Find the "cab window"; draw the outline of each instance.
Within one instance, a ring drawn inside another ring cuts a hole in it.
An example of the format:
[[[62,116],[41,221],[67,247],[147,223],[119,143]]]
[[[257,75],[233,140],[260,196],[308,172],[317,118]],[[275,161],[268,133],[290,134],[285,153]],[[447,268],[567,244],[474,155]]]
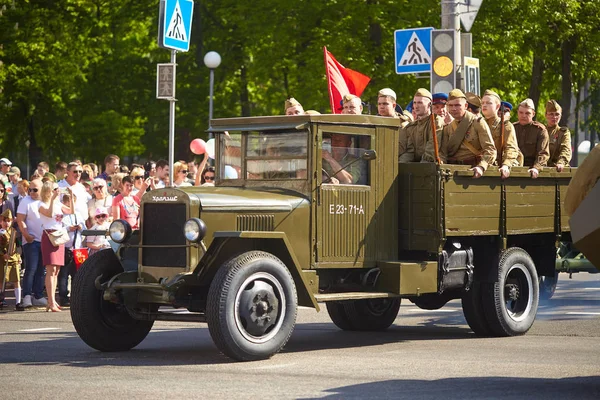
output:
[[[370,185],[369,168],[369,163],[361,158],[363,153],[371,148],[370,136],[339,134],[341,133],[324,133],[323,135],[321,152],[322,156],[322,182],[325,184],[345,184],[366,185]]]

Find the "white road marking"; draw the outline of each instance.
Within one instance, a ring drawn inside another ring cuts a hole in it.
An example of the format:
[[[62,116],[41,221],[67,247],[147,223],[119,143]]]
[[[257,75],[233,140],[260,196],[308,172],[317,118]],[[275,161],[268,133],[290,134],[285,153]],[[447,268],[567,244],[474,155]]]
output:
[[[600,290],[600,287],[585,287],[587,288],[582,288],[585,290]]]
[[[568,312],[565,314],[572,315],[600,315],[600,312]]]
[[[19,332],[36,332],[47,331],[58,330],[61,328],[57,328],[50,327],[46,328],[42,328],[28,329],[19,330]]]

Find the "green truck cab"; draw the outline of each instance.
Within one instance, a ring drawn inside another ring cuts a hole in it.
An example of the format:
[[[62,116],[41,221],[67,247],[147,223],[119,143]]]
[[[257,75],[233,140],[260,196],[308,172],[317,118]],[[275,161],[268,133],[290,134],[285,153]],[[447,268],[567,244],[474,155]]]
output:
[[[510,336],[525,334],[534,322],[539,303],[539,277],[554,277],[558,243],[569,239],[569,223],[561,213],[561,205],[572,171],[542,171],[538,179],[531,179],[524,168],[515,168],[505,181],[493,167],[477,180],[468,167],[427,163],[398,164],[398,119],[372,116],[328,115],[306,115],[219,119],[211,121],[216,140],[216,186],[156,189],[141,198],[140,229],[133,232],[124,220],[113,221],[109,233],[117,247],[94,254],[82,265],[73,282],[71,315],[78,334],[90,346],[101,351],[122,351],[135,347],[147,336],[155,320],[206,322],[214,342],[224,354],[236,360],[266,359],[281,350],[293,332],[298,305],[319,309],[323,303],[333,322],[343,330],[368,331],[387,329],[396,319],[402,297],[425,309],[438,309],[453,299],[461,299],[466,320],[476,334],[486,336]]]

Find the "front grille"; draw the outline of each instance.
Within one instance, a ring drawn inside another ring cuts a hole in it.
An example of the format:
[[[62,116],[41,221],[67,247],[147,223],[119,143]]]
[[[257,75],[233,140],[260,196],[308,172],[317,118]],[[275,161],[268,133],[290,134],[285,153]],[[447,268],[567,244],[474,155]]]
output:
[[[186,245],[186,240],[183,231],[183,227],[186,220],[186,204],[176,203],[144,203],[143,221],[141,225],[142,231],[142,245]],[[170,247],[150,248],[143,247],[142,252],[142,265],[146,266],[167,267],[186,267],[187,263],[186,252],[187,248],[183,247],[168,248]]]

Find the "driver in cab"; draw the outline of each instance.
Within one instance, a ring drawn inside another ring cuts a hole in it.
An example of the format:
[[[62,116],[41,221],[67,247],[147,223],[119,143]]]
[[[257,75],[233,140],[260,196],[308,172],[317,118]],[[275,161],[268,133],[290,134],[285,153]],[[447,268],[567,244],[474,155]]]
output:
[[[325,138],[323,143],[322,154],[323,159],[322,163],[324,174],[323,183],[336,184],[357,184],[361,176],[360,162],[356,162],[357,157],[349,153],[352,141],[350,136],[341,134],[332,134],[330,144]]]

